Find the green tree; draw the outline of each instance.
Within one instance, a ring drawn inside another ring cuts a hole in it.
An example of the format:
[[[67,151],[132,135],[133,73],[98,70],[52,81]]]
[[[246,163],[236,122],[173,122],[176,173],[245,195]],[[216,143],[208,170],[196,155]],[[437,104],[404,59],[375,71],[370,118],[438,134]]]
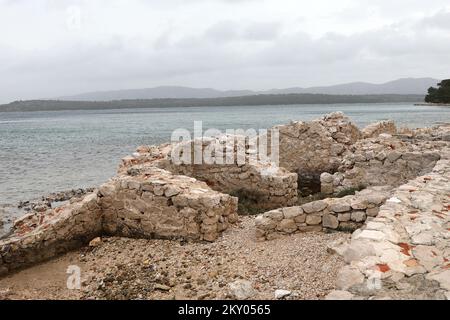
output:
[[[425,102],[430,103],[450,103],[450,79],[449,79],[441,81],[438,85],[438,88],[432,87],[431,86],[428,90],[428,94],[425,98]]]

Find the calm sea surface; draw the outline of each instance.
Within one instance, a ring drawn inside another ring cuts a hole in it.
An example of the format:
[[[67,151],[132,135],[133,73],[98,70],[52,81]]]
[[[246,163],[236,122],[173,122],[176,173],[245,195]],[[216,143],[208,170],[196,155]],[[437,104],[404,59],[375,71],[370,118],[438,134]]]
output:
[[[359,126],[385,119],[392,119],[402,126],[417,127],[428,126],[444,121],[450,121],[450,107],[415,106],[408,104],[381,104],[353,105],[309,105],[263,106],[208,107],[134,109],[120,110],[40,112],[20,113],[0,113],[0,204],[15,204],[19,201],[32,199],[51,192],[83,187],[96,186],[114,175],[120,159],[133,152],[138,145],[147,144],[157,144],[168,141],[173,130],[177,128],[185,128],[193,131],[193,121],[203,121],[203,128],[232,129],[265,128],[295,120],[310,120],[334,111],[343,111]]]

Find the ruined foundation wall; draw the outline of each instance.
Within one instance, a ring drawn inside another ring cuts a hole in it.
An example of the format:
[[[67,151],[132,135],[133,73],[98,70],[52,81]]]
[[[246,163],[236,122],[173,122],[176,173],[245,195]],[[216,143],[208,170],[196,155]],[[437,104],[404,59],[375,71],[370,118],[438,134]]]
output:
[[[378,138],[362,140],[352,146],[351,153],[347,154],[342,161],[339,171],[332,175],[327,173],[321,174],[321,191],[325,194],[336,194],[344,190],[353,189],[359,189],[371,186],[376,186],[387,185],[395,187],[400,185],[420,175],[430,172],[441,156],[438,150],[439,146],[439,142],[414,145],[386,135],[381,134]]]
[[[450,207],[449,195],[450,185],[450,160],[439,160],[431,173],[412,180],[396,189],[392,197],[381,207],[378,217],[366,222],[363,228],[354,232],[350,242],[335,246],[334,251],[342,255],[347,265],[340,270],[336,283],[338,290],[331,293],[328,299],[382,299],[450,299],[450,248],[449,243]]]
[[[159,238],[214,241],[229,225],[237,221],[237,198],[211,190],[205,183],[185,176],[176,176],[164,170],[152,167],[148,168],[135,167],[132,171],[135,175],[119,175],[104,185],[95,193],[89,194],[79,201],[40,213],[36,212],[27,215],[15,222],[13,234],[0,242],[0,275],[43,261],[84,245],[96,237],[106,235],[146,238]]]
[[[95,237],[100,235],[102,231],[102,210],[98,202],[97,194],[93,193],[85,197],[79,202],[68,204],[58,208],[39,213],[32,213],[25,216],[15,222],[13,234],[9,237],[0,241],[0,275],[5,274],[13,270],[31,265],[48,259],[86,244]]]
[[[326,116],[320,119],[309,122],[293,122],[287,125],[282,125],[275,127],[279,130],[280,144],[280,166],[285,168],[292,172],[321,172],[336,170],[340,164],[341,156],[348,147],[357,141],[361,136],[359,129],[346,117],[341,113],[337,112]]]
[[[346,117],[341,113],[337,112],[326,116],[320,119],[309,122],[293,122],[287,125],[283,125],[275,127],[279,132],[279,150],[280,166],[298,174],[299,191],[303,194],[308,194],[320,192],[320,174],[324,172],[335,172],[338,168],[344,155],[350,146],[354,143],[361,137],[361,133],[357,127]]]
[[[254,206],[260,209],[270,209],[293,205],[297,202],[297,175],[281,168],[268,168],[266,173],[263,168],[250,165],[239,166],[235,165],[204,165],[196,166],[183,165],[179,166],[170,166],[170,171],[195,178],[206,183],[212,189],[221,192],[238,195],[254,201]]]
[[[271,240],[283,235],[299,232],[321,231],[325,229],[347,231],[356,229],[363,224],[368,217],[376,217],[380,207],[390,195],[390,188],[380,187],[375,188],[367,189],[352,196],[347,196],[343,198],[331,198],[308,203],[301,206],[284,208],[271,211],[258,216],[255,221],[256,231],[257,238],[261,240]]]
[[[99,191],[104,212],[103,221],[104,233],[129,237],[150,238],[181,238],[185,239],[214,241],[230,224],[237,221],[237,198],[211,190],[206,184],[195,179],[184,176],[177,176],[167,171],[153,167],[137,169],[141,172],[136,176],[122,176],[102,186]]]
[[[213,150],[214,159],[221,157],[223,164],[209,164],[203,159],[201,164],[192,164],[194,157],[194,144],[196,140],[189,141],[181,144],[167,145],[162,149],[151,147],[141,147],[136,154],[124,159],[120,171],[124,172],[128,170],[135,164],[144,164],[164,169],[178,175],[188,176],[207,183],[210,188],[216,191],[244,197],[251,202],[254,209],[265,210],[293,205],[297,202],[297,174],[276,166],[271,161],[252,161],[251,152],[248,145],[239,145],[243,140],[237,141],[238,136],[232,136],[226,143],[222,144],[220,137],[199,141],[202,151],[206,149]],[[172,157],[172,151],[175,147],[181,155],[184,147],[191,151],[187,161],[175,161]],[[235,156],[241,146],[244,151],[244,158],[239,161],[237,157],[233,157],[229,163],[226,157],[227,148],[231,148]]]

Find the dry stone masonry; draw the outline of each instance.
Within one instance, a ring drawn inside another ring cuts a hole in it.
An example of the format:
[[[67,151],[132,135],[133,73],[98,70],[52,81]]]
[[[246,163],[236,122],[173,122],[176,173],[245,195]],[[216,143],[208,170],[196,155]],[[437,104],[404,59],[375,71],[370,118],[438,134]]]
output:
[[[237,221],[237,198],[211,190],[205,183],[186,176],[176,176],[169,172],[158,168],[136,166],[134,170],[134,176],[124,176],[114,179],[100,187],[99,194],[103,210],[103,229],[106,234],[129,237],[152,238],[180,238],[192,240],[201,240],[214,241],[230,224]]]
[[[348,264],[340,271],[337,281],[338,290],[331,293],[328,299],[450,299],[450,161],[448,155],[445,160],[440,160],[429,174],[417,178],[399,187],[388,201],[381,208],[378,216],[367,221],[364,227],[354,233],[349,243],[338,244],[332,249],[343,255]]]
[[[301,206],[284,208],[271,211],[258,216],[255,220],[257,238],[260,240],[271,240],[280,236],[297,232],[317,231],[321,231],[326,229],[347,231],[356,229],[364,223],[368,217],[376,217],[380,207],[390,195],[390,187],[374,187],[357,193],[356,195],[333,199],[331,198],[308,203]]]
[[[228,145],[221,145],[221,138],[203,139],[202,149],[217,150],[217,146],[220,145],[220,154],[214,154],[215,159],[221,158],[223,164],[202,164],[198,165],[187,163],[175,164],[170,155],[164,160],[159,162],[158,166],[175,173],[192,177],[205,182],[214,190],[225,193],[238,195],[253,201],[252,206],[259,209],[271,209],[285,206],[294,205],[297,201],[298,194],[297,189],[297,175],[288,171],[284,168],[276,166],[273,162],[260,160],[256,161],[252,161],[252,152],[248,145],[243,144],[244,139],[233,136],[226,140]],[[236,155],[240,148],[245,151],[245,157],[239,161]],[[231,153],[233,157],[231,162],[226,162],[226,154],[227,148],[231,149]],[[193,151],[195,141],[187,143]],[[233,142],[230,147],[230,142]]]
[[[177,176],[158,168],[138,168],[133,170],[134,175],[121,175],[102,185],[98,191],[90,194],[76,202],[42,212],[33,212],[16,221],[13,235],[0,242],[0,274],[42,261],[86,244],[94,238],[102,234],[144,238],[160,238],[214,241],[229,225],[237,221],[237,198],[211,190],[205,183],[185,176]]]
[[[165,145],[160,148],[150,147],[140,147],[135,155],[123,159],[123,164],[120,171],[125,171],[135,164],[139,163],[164,169],[176,174],[188,176],[207,183],[210,188],[219,192],[237,195],[251,199],[255,208],[265,210],[293,205],[297,202],[297,175],[269,161],[251,161],[251,152],[248,145],[241,146],[245,153],[245,157],[240,163],[235,156],[230,162],[226,162],[226,148],[232,148],[232,154],[236,154],[239,148],[239,144],[243,139],[232,138],[225,140],[229,143],[236,142],[231,145],[221,145],[222,138],[203,139],[201,143],[202,150],[218,150],[218,146],[222,149],[220,155],[214,154],[216,158],[222,158],[223,164],[212,163],[192,164],[195,140],[173,145]],[[192,152],[188,161],[178,163],[172,160],[172,150],[182,150],[187,145]]]
[[[320,187],[319,177],[322,172],[335,172],[339,166],[342,156],[351,145],[361,138],[361,132],[349,119],[340,112],[336,112],[323,117],[323,118],[309,122],[293,122],[287,125],[283,125],[275,127],[279,132],[279,144],[280,166],[298,174],[299,188],[306,193],[319,191]]]
[[[323,173],[320,178],[321,182],[321,191],[325,194],[336,194],[347,189],[359,189],[371,186],[380,186],[385,185],[398,186],[416,177],[432,170],[433,167],[440,158],[440,150],[446,143],[442,141],[430,142],[419,142],[413,143],[404,141],[387,134],[382,134],[376,138],[372,138],[361,140],[354,144],[343,158],[337,172],[332,175],[328,173]]]

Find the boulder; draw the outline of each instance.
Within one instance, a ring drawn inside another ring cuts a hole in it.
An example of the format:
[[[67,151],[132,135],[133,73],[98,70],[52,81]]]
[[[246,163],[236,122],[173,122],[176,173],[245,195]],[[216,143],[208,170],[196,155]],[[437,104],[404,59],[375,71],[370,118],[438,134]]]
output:
[[[233,282],[228,284],[228,286],[229,294],[234,298],[239,300],[243,300],[248,299],[254,296],[256,293],[255,288],[254,290],[253,285],[250,281],[244,280],[237,280]]]

